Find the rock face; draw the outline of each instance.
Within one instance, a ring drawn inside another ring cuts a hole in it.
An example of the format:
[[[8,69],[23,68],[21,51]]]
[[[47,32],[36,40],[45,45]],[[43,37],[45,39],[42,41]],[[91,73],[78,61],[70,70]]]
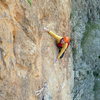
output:
[[[73,53],[74,69],[75,76],[74,77],[74,86],[73,91],[74,95],[73,99],[76,100],[100,100],[100,94],[99,96],[100,90],[100,54],[100,1],[98,0],[72,0],[72,8],[71,19],[72,27],[73,31],[72,36],[75,40],[74,44],[78,45],[76,49],[73,49]]]
[[[100,69],[100,0],[72,0],[72,4],[70,0],[32,0],[32,5],[30,6],[26,0],[0,0],[0,100],[73,100],[100,100]],[[54,39],[45,32],[43,30],[44,27],[48,27],[48,29],[52,30],[57,34],[63,36],[67,35],[72,37],[74,40],[71,45],[76,45],[76,49],[70,46],[66,52],[64,58],[55,62],[58,52]],[[74,67],[74,72],[72,71]],[[74,88],[72,87],[74,83]],[[71,22],[71,27],[70,25]]]
[[[48,26],[49,29],[62,36],[66,35],[70,36],[70,26],[69,21],[71,8],[70,5],[70,0],[33,0],[32,5],[31,7],[26,0],[0,0],[0,100],[67,100],[72,100],[71,92],[73,85],[73,63],[72,54],[70,48],[67,51],[63,59],[59,60],[55,63],[55,59],[58,53],[57,49],[55,45],[55,40],[51,37],[45,32],[43,31],[43,27]]]

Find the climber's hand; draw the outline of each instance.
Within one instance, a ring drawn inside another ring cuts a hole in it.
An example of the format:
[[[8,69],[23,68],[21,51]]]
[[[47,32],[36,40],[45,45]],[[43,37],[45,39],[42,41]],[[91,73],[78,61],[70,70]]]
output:
[[[44,27],[44,30],[48,32],[49,31],[47,27]]]

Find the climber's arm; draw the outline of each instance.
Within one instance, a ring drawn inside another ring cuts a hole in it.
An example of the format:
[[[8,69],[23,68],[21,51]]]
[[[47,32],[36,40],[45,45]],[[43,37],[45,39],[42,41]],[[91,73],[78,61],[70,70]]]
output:
[[[59,53],[57,58],[59,59],[65,51],[68,45],[67,43],[65,44],[64,45],[61,50],[60,53]]]
[[[55,34],[54,32],[50,31],[45,27],[44,28],[45,32],[46,31],[54,38],[58,41],[59,41],[63,38],[62,37]]]
[[[48,31],[48,32],[51,36],[57,40],[61,40],[62,38],[62,37],[57,35],[53,32],[52,31]]]

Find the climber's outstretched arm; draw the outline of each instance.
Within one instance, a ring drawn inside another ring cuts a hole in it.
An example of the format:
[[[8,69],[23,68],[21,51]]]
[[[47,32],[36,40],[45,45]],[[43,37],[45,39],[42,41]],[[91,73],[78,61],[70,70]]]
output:
[[[67,43],[65,44],[64,45],[61,50],[60,53],[59,53],[57,58],[59,59],[65,51],[68,45]]]
[[[59,41],[60,39],[61,41],[62,37],[57,35],[51,31],[48,31],[49,34],[54,38]]]
[[[62,37],[55,34],[54,32],[50,31],[46,28],[44,28],[50,35],[58,41],[59,41],[63,38]]]

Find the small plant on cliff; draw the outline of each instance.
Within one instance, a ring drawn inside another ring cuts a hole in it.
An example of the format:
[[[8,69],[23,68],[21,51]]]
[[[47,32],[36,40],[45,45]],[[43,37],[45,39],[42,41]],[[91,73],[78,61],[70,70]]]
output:
[[[32,4],[32,0],[27,0],[27,2],[31,5]]]

